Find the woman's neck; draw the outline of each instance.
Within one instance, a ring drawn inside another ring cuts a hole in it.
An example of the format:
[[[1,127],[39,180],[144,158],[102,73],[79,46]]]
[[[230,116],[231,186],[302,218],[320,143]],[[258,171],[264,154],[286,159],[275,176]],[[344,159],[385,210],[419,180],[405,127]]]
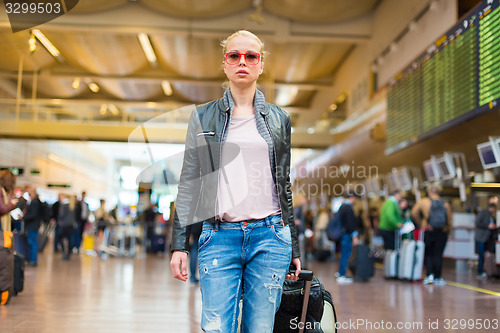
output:
[[[253,108],[253,103],[256,89],[255,85],[252,85],[244,88],[238,87],[232,85],[230,86],[230,90],[234,103],[235,103],[235,107],[240,108]]]

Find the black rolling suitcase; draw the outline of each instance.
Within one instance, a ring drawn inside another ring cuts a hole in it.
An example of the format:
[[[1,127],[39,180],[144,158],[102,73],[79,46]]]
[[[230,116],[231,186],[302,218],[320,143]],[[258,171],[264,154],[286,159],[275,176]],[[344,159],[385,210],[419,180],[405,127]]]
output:
[[[366,244],[358,244],[355,248],[355,255],[353,259],[349,263],[349,267],[356,281],[363,281],[367,282],[370,278],[374,276],[374,259],[369,248]]]
[[[0,230],[0,305],[4,305],[8,303],[10,299],[12,294],[13,284],[13,279],[14,261],[12,247],[12,232],[4,232]]]
[[[14,246],[14,250],[19,253],[23,255],[25,258],[29,258],[29,244],[27,234],[24,230],[24,221],[20,222],[21,228],[20,230],[16,230],[13,232]]]
[[[23,255],[16,252],[14,252],[14,278],[13,285],[14,295],[16,295],[24,289],[24,279],[25,263],[25,259]]]
[[[319,333],[336,332],[336,315],[331,296],[324,288],[317,278],[313,276],[312,271],[302,270],[297,281],[285,280],[280,307],[275,316],[274,333],[305,333]]]
[[[50,234],[54,231],[55,227],[52,223],[48,223],[42,232],[38,234],[38,253],[42,253],[48,242]]]

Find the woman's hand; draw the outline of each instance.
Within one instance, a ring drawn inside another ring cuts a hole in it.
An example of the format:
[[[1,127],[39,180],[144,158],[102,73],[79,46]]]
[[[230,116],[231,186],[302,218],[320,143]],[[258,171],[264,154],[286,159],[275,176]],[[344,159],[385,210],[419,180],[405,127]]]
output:
[[[286,280],[290,280],[297,281],[298,279],[298,277],[301,271],[301,264],[300,259],[299,257],[291,259],[293,260],[290,262],[296,267],[295,274],[287,274],[285,278]]]
[[[185,282],[186,281],[188,277],[187,270],[187,258],[188,254],[186,252],[180,251],[174,251],[171,259],[170,264],[173,275],[173,277],[177,279]]]

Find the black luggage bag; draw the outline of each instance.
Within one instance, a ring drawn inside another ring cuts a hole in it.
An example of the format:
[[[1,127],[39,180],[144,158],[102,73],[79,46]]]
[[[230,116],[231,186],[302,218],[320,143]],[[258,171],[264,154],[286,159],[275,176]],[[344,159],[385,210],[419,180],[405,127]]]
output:
[[[14,261],[12,247],[12,232],[4,232],[0,230],[0,305],[4,305],[8,303],[11,297],[13,286],[13,279]]]
[[[41,231],[38,235],[38,253],[42,253],[48,242],[50,234],[54,231],[55,227],[54,225],[49,223],[48,225],[47,223],[42,233]]]
[[[24,279],[25,263],[25,259],[23,255],[19,253],[15,252],[14,253],[14,278],[13,285],[14,295],[16,295],[24,289]]]
[[[29,246],[27,234],[24,232],[16,231],[15,230],[13,234],[14,236],[14,250],[19,253],[23,255],[25,258],[29,258],[29,251],[30,247]]]
[[[284,280],[283,290],[280,307],[275,316],[274,333],[301,333],[305,332],[312,333],[322,333],[321,322],[325,309],[324,301],[329,302],[328,311],[333,311],[333,318],[336,323],[336,317],[331,296],[325,289],[316,277],[314,277],[312,271],[302,270],[298,281]]]
[[[363,281],[367,282],[370,278],[374,276],[374,258],[371,254],[368,245],[364,244],[358,244],[355,249],[355,255],[349,263],[349,267],[356,281]]]

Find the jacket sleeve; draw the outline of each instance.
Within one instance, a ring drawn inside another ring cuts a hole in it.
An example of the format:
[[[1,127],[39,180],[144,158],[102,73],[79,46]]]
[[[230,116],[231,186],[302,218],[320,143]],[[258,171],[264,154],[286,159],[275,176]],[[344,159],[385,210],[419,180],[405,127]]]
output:
[[[290,168],[291,146],[291,121],[289,116],[287,116],[286,125],[286,150],[288,158],[287,165],[288,166],[287,175],[286,191],[288,204],[289,216],[288,224],[290,229],[292,241],[292,258],[300,257],[300,250],[297,233],[297,229],[295,224],[293,204],[292,197],[290,177]]]
[[[199,181],[201,175],[200,168],[200,164],[197,149],[197,135],[196,131],[200,124],[199,117],[196,108],[191,115],[187,131],[185,148],[183,164],[178,189],[177,199],[175,205],[175,211],[174,215],[171,251],[181,251],[188,252],[189,246],[189,238],[190,226],[198,198],[200,194]]]
[[[4,197],[3,192],[4,191],[0,190],[0,216],[2,216],[8,213],[15,208],[15,204],[14,206],[11,202],[8,202],[6,205],[4,202]]]

